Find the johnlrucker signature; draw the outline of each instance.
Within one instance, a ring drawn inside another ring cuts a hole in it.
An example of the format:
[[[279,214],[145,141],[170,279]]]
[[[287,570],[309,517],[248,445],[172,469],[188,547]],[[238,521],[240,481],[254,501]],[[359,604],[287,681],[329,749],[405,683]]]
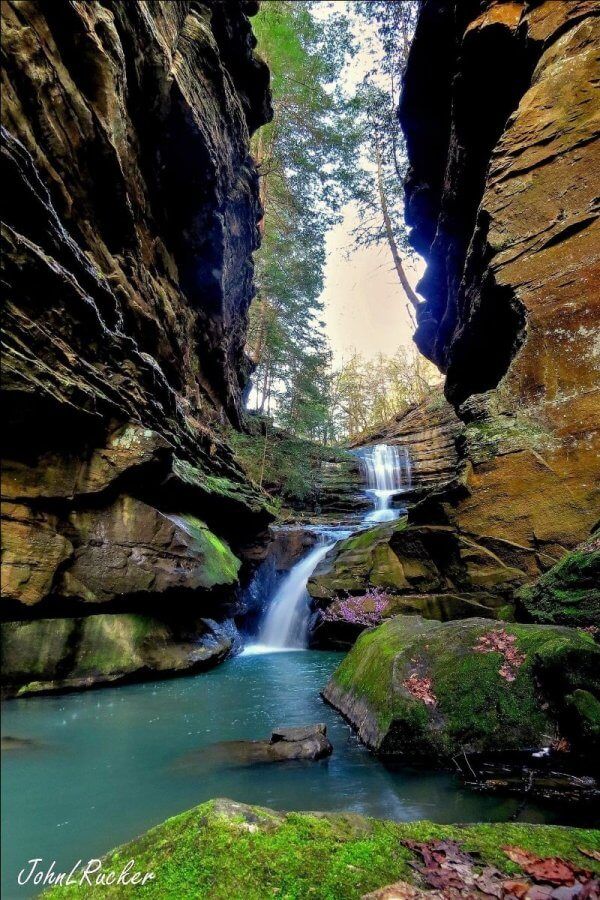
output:
[[[56,870],[56,860],[51,861],[47,867],[42,858],[28,859],[27,865],[20,871],[17,880],[19,885],[33,884],[37,886],[108,885],[143,885],[155,879],[155,873],[134,870],[135,860],[131,859],[119,870],[105,869],[103,861],[99,859],[91,859],[86,862],[79,859],[69,872],[60,872]]]

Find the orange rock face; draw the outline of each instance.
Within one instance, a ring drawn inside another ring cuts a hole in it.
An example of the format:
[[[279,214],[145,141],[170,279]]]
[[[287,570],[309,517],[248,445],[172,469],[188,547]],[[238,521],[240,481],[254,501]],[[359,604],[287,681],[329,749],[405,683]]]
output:
[[[401,110],[411,163],[407,187],[407,208],[415,245],[427,257],[429,266],[420,288],[425,297],[415,338],[420,348],[446,371],[446,394],[467,424],[463,478],[466,490],[454,509],[455,523],[503,555],[519,556],[519,566],[533,574],[585,538],[600,516],[600,238],[598,220],[600,156],[597,86],[600,25],[597,2],[490,2],[476,19],[466,22],[464,5],[425,0],[409,64]],[[438,70],[432,74],[426,54],[435,45]]]

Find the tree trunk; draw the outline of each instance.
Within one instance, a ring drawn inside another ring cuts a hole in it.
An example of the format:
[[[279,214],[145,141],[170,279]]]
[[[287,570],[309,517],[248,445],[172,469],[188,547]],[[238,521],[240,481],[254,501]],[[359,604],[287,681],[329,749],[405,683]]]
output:
[[[269,381],[270,371],[270,354],[268,354],[265,359],[264,364],[264,372],[261,393],[260,413],[263,414],[267,397],[267,390]]]
[[[383,217],[387,240],[389,245],[398,277],[402,287],[409,301],[415,309],[419,309],[420,301],[409,282],[405,272],[400,254],[395,239],[383,182],[381,155],[378,141],[376,139],[375,143],[377,170],[377,179],[380,204]]]

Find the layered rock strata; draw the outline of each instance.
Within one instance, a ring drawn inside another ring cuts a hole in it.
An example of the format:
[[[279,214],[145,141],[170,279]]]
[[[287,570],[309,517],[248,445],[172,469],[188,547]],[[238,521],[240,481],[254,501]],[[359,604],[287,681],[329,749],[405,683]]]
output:
[[[258,9],[255,2],[108,3],[3,3],[2,163],[6,191],[2,231],[5,297],[2,394],[7,438],[3,454],[3,618],[22,620],[69,616],[56,624],[57,635],[90,613],[101,614],[82,628],[87,632],[108,614],[151,614],[157,621],[146,631],[142,671],[172,628],[187,631],[202,616],[215,616],[238,582],[238,572],[271,518],[262,494],[250,484],[218,433],[223,421],[238,425],[248,366],[243,352],[260,213],[256,172],[249,154],[249,136],[271,116],[267,68],[252,51],[255,43],[248,16]],[[62,680],[75,656],[72,635],[63,647]],[[125,640],[120,668],[129,669],[137,657]],[[184,616],[176,627],[161,620],[166,611]],[[14,648],[19,629],[11,625],[7,639]]]
[[[461,490],[446,499],[447,520],[531,576],[542,572],[589,535],[600,514],[600,384],[598,347],[600,248],[598,221],[599,121],[594,92],[600,72],[597,55],[600,25],[598,4],[592,0],[530,2],[526,0],[490,0],[481,4],[424,0],[408,64],[400,112],[411,166],[405,190],[412,243],[427,259],[428,267],[419,289],[425,301],[418,313],[417,344],[446,374],[446,395],[466,424]]]

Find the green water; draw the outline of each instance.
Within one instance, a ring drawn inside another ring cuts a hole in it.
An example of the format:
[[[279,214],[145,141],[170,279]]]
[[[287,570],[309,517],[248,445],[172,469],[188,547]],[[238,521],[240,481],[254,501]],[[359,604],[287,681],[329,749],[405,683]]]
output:
[[[2,895],[6,900],[31,894],[31,890],[17,886],[17,875],[31,857],[56,862],[58,871],[99,855],[174,814],[210,798],[222,796],[281,809],[347,810],[399,820],[430,819],[441,822],[506,820],[517,809],[516,801],[485,797],[462,790],[452,775],[389,770],[359,745],[342,719],[321,701],[318,694],[342,654],[310,651],[238,657],[210,672],[193,677],[59,696],[7,702],[3,710],[3,734],[40,742],[30,748],[3,752],[2,805],[3,852]],[[184,758],[193,751],[226,740],[264,738],[278,725],[293,725],[325,721],[335,751],[330,759],[315,763],[288,763],[252,769],[228,767],[210,753]],[[529,805],[520,818],[525,821],[560,821],[552,811]]]

